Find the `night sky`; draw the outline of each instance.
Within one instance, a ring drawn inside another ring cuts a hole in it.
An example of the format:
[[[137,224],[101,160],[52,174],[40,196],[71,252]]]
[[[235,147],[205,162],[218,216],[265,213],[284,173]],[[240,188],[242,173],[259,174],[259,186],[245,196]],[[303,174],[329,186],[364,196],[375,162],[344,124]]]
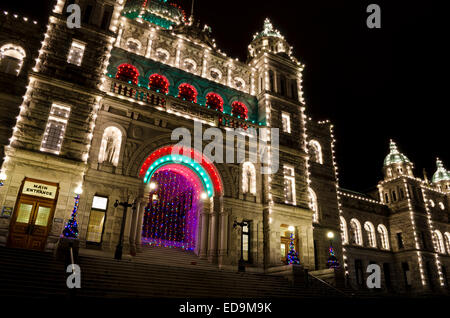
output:
[[[391,137],[415,165],[415,176],[422,176],[422,169],[426,168],[429,178],[434,174],[436,157],[440,157],[450,169],[450,155],[448,149],[448,108],[449,40],[446,12],[440,3],[432,1],[375,0],[367,1],[314,0],[276,1],[234,0],[223,1],[196,0],[195,15],[202,23],[211,26],[219,48],[233,58],[246,59],[248,46],[254,33],[261,30],[264,19],[268,17],[294,48],[294,54],[306,67],[304,74],[304,96],[307,103],[307,113],[316,120],[330,119],[335,125],[341,186],[358,191],[364,191],[375,186],[382,176],[381,170],[384,158],[388,152],[388,142]],[[51,0],[2,0],[0,8],[45,21]],[[366,8],[371,2],[382,6],[382,29],[368,29],[366,25]],[[191,10],[190,0],[181,0],[187,12]]]

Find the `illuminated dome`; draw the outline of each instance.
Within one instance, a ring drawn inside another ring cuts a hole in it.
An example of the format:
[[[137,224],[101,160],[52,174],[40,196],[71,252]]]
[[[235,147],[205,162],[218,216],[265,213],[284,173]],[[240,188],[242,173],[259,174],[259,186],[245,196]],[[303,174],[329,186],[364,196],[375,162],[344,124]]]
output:
[[[398,151],[396,143],[392,140],[390,142],[390,152],[386,157],[384,161],[384,166],[388,166],[393,164],[406,163],[411,163],[409,159],[403,154]]]
[[[437,159],[436,166],[437,164],[437,169],[432,178],[432,182],[435,183],[437,183],[443,181],[450,181],[450,172],[445,169],[443,164],[441,160],[439,159]]]
[[[178,5],[172,1],[164,0],[128,0],[123,11],[123,15],[131,19],[141,19],[166,29],[172,29],[173,27],[187,22],[187,18],[183,9]]]

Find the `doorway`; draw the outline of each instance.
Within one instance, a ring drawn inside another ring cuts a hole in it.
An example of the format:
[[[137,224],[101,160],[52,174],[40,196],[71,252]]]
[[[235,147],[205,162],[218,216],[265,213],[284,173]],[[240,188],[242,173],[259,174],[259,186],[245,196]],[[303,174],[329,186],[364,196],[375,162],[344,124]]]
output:
[[[19,248],[37,250],[44,250],[47,238],[51,228],[55,208],[58,189],[58,185],[30,179],[25,179],[21,186],[18,199],[14,211],[10,226],[10,231],[7,246],[14,248]]]

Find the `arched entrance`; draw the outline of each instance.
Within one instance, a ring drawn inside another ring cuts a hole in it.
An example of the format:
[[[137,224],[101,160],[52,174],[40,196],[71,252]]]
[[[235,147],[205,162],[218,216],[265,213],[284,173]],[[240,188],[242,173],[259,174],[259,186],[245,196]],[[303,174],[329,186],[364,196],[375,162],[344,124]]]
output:
[[[175,247],[193,251],[198,246],[200,231],[208,231],[199,227],[199,220],[203,211],[203,207],[213,196],[222,194],[222,184],[217,171],[213,164],[206,158],[192,149],[184,149],[170,146],[159,149],[151,154],[144,163],[140,173],[148,187],[148,199],[145,210],[142,229],[142,241],[144,245],[164,247]]]

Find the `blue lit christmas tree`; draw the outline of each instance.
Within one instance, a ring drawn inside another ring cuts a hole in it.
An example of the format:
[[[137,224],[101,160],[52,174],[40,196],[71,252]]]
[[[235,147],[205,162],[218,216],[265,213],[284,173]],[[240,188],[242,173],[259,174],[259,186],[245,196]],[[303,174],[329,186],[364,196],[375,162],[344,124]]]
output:
[[[66,238],[78,239],[78,226],[76,218],[77,214],[80,196],[79,193],[75,198],[75,202],[71,217],[67,223],[64,230],[63,231],[63,236]]]
[[[329,251],[329,257],[327,261],[327,267],[330,268],[339,268],[340,266],[340,265],[337,259],[334,251],[333,246],[330,246]]]
[[[297,252],[295,250],[294,235],[292,232],[290,235],[290,240],[289,251],[287,257],[287,264],[289,265],[293,264],[298,265],[300,264],[300,260],[299,260]]]

